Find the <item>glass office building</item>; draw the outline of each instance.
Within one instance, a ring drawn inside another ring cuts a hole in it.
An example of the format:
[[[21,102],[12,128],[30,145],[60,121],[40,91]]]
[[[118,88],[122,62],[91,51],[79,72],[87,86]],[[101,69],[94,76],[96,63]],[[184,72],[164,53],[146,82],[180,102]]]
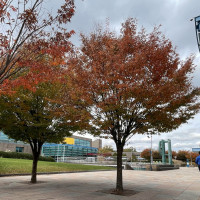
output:
[[[55,158],[53,159],[57,159],[57,157],[92,157],[96,157],[98,152],[98,149],[96,148],[86,146],[82,146],[66,144],[44,144],[42,148],[42,155],[49,157],[49,156]]]
[[[60,159],[58,158],[63,158],[80,157],[96,157],[98,152],[98,148],[91,147],[91,139],[74,136],[73,136],[69,138],[65,138],[63,144],[57,144],[49,143],[45,143],[42,148],[42,155],[48,157],[52,157],[56,160]]]
[[[86,140],[82,140],[82,139],[75,138],[75,145],[79,146],[90,147],[91,145],[90,141]]]

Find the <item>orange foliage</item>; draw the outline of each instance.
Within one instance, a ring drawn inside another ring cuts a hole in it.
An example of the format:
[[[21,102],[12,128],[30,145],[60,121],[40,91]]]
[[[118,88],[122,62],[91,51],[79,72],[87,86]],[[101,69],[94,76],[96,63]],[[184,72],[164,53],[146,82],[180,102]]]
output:
[[[150,160],[150,149],[144,149],[141,153],[141,157],[147,159],[145,160]]]
[[[156,28],[152,33],[148,34],[143,30],[137,33],[137,26],[135,20],[129,19],[122,24],[121,35],[119,36],[108,30],[104,31],[100,29],[88,36],[81,35],[82,41],[82,45],[81,50],[76,52],[76,55],[70,58],[68,62],[74,72],[79,88],[85,92],[84,97],[94,105],[94,119],[93,123],[101,129],[101,133],[107,134],[111,134],[116,143],[119,141],[117,135],[120,134],[120,140],[124,146],[129,134],[152,132],[167,132],[178,127],[180,124],[185,122],[198,111],[199,106],[196,102],[200,90],[191,86],[191,74],[194,69],[193,61],[193,57],[190,57],[184,62],[180,60],[170,41],[165,38]]]
[[[186,158],[190,160],[190,162],[192,158],[192,162],[195,162],[196,157],[200,155],[196,152],[188,152],[190,153],[186,154]]]

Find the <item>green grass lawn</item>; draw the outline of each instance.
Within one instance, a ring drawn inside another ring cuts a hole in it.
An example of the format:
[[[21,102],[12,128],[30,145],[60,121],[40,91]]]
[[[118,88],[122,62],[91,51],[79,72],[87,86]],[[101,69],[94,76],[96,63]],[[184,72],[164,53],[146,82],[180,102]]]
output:
[[[98,166],[86,165],[79,164],[63,163],[49,162],[43,161],[39,161],[38,164],[38,168],[37,172],[64,172],[81,171],[100,170],[110,170],[115,168],[109,167]],[[0,175],[7,174],[16,174],[31,173],[32,167],[32,161],[30,160],[19,159],[5,158],[0,158]]]

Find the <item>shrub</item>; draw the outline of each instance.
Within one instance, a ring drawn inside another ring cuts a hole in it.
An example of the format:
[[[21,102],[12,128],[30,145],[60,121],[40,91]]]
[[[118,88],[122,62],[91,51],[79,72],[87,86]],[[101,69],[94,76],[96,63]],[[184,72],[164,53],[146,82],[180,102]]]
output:
[[[11,152],[6,152],[0,151],[0,157],[5,158],[11,158],[20,159],[24,159],[33,160],[33,158],[32,154],[25,153]],[[39,160],[41,161],[45,161],[54,162],[56,161],[54,159],[50,157],[46,157],[40,156]]]
[[[42,161],[55,162],[55,160],[51,157],[45,157],[41,156],[40,155],[39,160]]]

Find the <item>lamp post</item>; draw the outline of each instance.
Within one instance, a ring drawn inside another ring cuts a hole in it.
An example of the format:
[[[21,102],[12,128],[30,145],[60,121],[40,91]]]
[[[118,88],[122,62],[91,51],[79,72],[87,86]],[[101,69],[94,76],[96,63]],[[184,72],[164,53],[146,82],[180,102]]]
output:
[[[153,160],[152,147],[152,133],[150,137],[149,135],[148,138],[151,138],[151,144],[150,157],[150,169],[152,172],[152,166]]]
[[[150,160],[151,164],[151,172],[152,170],[153,159],[152,148],[152,133],[151,136],[151,151],[150,158],[151,162]]]
[[[132,161],[133,153],[133,149],[131,149],[131,164],[132,166]]]

